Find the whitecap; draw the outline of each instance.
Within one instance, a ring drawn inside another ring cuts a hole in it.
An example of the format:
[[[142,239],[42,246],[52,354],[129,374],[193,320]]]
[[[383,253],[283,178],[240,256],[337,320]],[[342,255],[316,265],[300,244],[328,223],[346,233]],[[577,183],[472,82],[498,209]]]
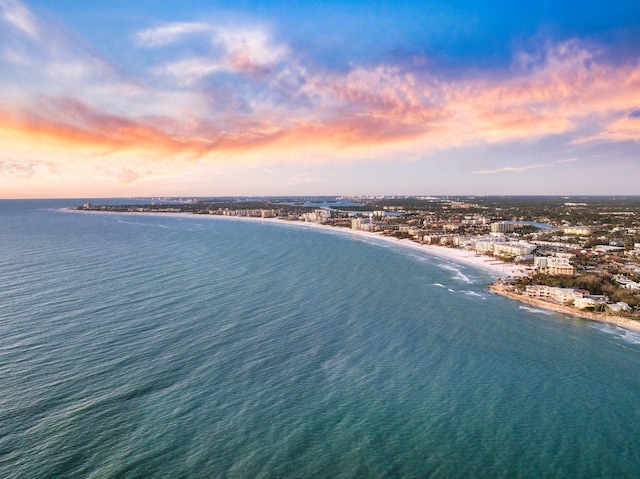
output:
[[[472,280],[464,274],[463,274],[461,270],[452,266],[445,264],[440,264],[439,267],[441,268],[455,273],[453,277],[453,279],[468,283],[472,283]]]
[[[534,308],[532,308],[525,306],[519,306],[519,309],[525,310],[530,312],[533,313],[549,315],[555,314],[551,311]]]
[[[117,221],[120,223],[131,225],[145,226],[149,226],[163,228],[168,229],[169,227],[165,225],[159,224],[155,224],[139,222],[129,221],[128,221],[120,219]]]
[[[625,330],[625,332],[623,336],[622,337],[625,341],[634,344],[640,344],[640,333],[633,331]]]
[[[469,291],[464,291],[464,295],[465,294],[469,296],[478,297],[482,299],[487,299],[482,294],[476,293],[478,292],[467,290]]]
[[[640,332],[632,331],[615,325],[602,323],[598,322],[594,322],[593,327],[604,333],[609,334],[623,340],[624,341],[631,344],[640,344]]]

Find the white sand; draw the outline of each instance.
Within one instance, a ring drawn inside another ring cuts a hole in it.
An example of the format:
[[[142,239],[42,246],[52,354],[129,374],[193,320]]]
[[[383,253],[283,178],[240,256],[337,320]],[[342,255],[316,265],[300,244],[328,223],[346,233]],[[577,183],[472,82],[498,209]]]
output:
[[[290,226],[294,227],[319,229],[352,236],[364,239],[383,242],[395,246],[408,248],[462,264],[482,269],[502,278],[520,276],[530,273],[530,269],[524,266],[506,263],[485,255],[478,255],[474,252],[463,249],[432,245],[422,245],[407,239],[400,240],[396,238],[385,236],[379,233],[371,233],[353,230],[343,227],[333,227],[309,222],[281,220],[274,218],[269,219],[263,218],[227,216],[215,215],[197,215],[189,213],[122,213],[136,215],[157,215],[195,219],[212,219],[246,221],[260,222]],[[610,324],[630,330],[640,331],[640,323],[626,318],[614,317],[610,315],[603,315],[595,317],[573,309],[542,302],[535,305],[561,313],[569,314]],[[496,292],[520,301],[532,303],[531,299],[492,289]]]
[[[311,222],[281,220],[274,218],[264,218],[209,215],[195,215],[187,213],[179,215],[201,219],[207,218],[214,219],[241,220],[280,224],[305,228],[320,229],[370,240],[379,241],[395,246],[408,248],[462,264],[467,265],[487,271],[501,278],[521,276],[528,274],[529,270],[525,266],[507,263],[485,255],[478,255],[472,251],[442,246],[420,244],[407,239],[398,239],[393,237],[385,236],[380,233],[372,233],[354,230],[348,228],[323,225]],[[176,214],[167,213],[166,216],[175,216]]]
[[[369,240],[383,242],[390,245],[408,248],[455,262],[484,270],[491,273],[497,278],[524,276],[531,271],[524,266],[500,261],[493,257],[482,255],[478,255],[472,251],[451,247],[420,244],[407,239],[398,239],[393,237],[385,236],[380,233],[372,233],[354,230],[349,228],[329,226],[311,222],[282,220],[275,218],[244,217],[185,213],[161,213],[128,212],[120,214],[133,215],[154,215],[205,220],[230,220],[260,222],[304,228],[319,229]],[[90,211],[89,213],[104,213],[113,214],[113,212]]]

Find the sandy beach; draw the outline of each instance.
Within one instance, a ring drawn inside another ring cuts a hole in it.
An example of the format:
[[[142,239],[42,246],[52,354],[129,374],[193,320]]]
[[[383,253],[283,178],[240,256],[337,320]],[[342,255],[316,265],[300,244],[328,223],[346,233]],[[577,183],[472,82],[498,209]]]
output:
[[[393,237],[385,236],[380,233],[372,233],[340,227],[335,227],[309,222],[291,221],[245,217],[226,217],[211,215],[202,215],[197,217],[254,221],[282,224],[304,228],[320,229],[370,240],[380,241],[393,246],[408,248],[462,264],[478,268],[493,274],[496,279],[527,275],[529,271],[526,266],[503,262],[492,257],[484,255],[477,255],[475,252],[458,248],[452,248],[443,246],[419,244],[408,239],[398,239]],[[621,317],[608,314],[597,314],[579,310],[575,308],[561,305],[533,298],[529,298],[492,285],[488,288],[496,293],[524,303],[555,312],[613,325],[635,331],[640,331],[640,322]]]
[[[514,292],[497,285],[492,285],[488,288],[495,293],[529,305],[559,313],[590,320],[613,325],[626,329],[640,332],[640,321],[637,321],[622,317],[604,313],[596,313],[580,310],[574,307],[554,303],[536,298],[531,298]]]
[[[242,217],[234,216],[210,215],[200,215],[189,213],[163,213],[128,212],[119,214],[134,215],[154,215],[205,220],[223,220],[260,222],[302,228],[318,229],[370,240],[383,242],[390,245],[408,248],[465,265],[481,269],[492,274],[496,279],[522,276],[528,273],[527,266],[507,263],[486,255],[478,255],[473,251],[443,246],[420,244],[408,239],[398,239],[394,237],[385,236],[381,233],[372,233],[343,227],[329,226],[311,222],[282,220],[277,218]],[[99,211],[90,211],[86,213],[104,213]]]
[[[407,248],[461,264],[481,269],[490,273],[497,279],[527,275],[529,271],[526,266],[503,262],[492,257],[484,255],[478,255],[473,251],[442,246],[420,244],[407,239],[399,239],[381,234],[354,230],[348,228],[329,226],[311,222],[281,220],[276,218],[267,218],[245,217],[213,215],[196,215],[188,213],[135,213],[124,213],[122,214],[141,215],[156,215],[206,220],[223,220],[259,222],[301,228],[322,230],[385,243],[395,247]],[[531,305],[556,312],[613,325],[635,331],[640,331],[640,322],[617,316],[585,312],[574,308],[520,295],[506,289],[492,285],[488,288],[497,294]]]
[[[178,215],[206,219],[220,219],[273,223],[305,228],[317,229],[334,232],[364,239],[383,242],[390,245],[408,248],[462,264],[474,267],[492,273],[497,278],[516,277],[528,274],[525,266],[507,263],[485,255],[478,255],[472,251],[456,248],[441,246],[420,244],[408,239],[399,239],[378,233],[373,233],[341,227],[329,226],[311,222],[281,220],[274,218],[263,218],[208,215],[192,215],[187,213]],[[166,215],[174,216],[177,214],[166,213]]]

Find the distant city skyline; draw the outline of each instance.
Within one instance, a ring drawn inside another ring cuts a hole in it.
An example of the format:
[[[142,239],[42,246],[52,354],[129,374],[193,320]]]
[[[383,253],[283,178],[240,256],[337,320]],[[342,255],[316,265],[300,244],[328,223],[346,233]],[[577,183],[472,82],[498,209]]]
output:
[[[521,5],[503,1],[340,2],[334,1],[269,2],[243,1],[145,2],[138,0],[63,2],[0,0],[0,198],[164,196],[466,195],[640,195],[640,2],[531,2]]]

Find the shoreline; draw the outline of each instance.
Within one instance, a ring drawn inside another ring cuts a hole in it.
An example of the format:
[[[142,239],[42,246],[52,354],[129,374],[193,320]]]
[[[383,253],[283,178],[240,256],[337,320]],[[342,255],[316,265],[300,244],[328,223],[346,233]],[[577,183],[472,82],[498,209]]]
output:
[[[495,275],[494,279],[520,276],[528,274],[527,266],[504,262],[496,258],[484,255],[478,255],[473,251],[450,247],[417,243],[409,239],[400,239],[377,233],[355,230],[346,227],[330,226],[312,222],[287,220],[276,218],[265,218],[242,216],[233,216],[181,213],[160,212],[156,213],[140,212],[113,212],[70,210],[80,212],[100,214],[104,213],[142,216],[146,215],[213,220],[246,221],[283,225],[328,231],[369,240],[376,240],[392,246],[399,246],[425,253],[430,256],[452,261],[462,265],[476,268]]]
[[[381,233],[374,233],[304,221],[291,221],[273,218],[244,217],[216,215],[200,215],[189,213],[162,213],[127,212],[119,214],[142,216],[151,214],[160,216],[212,220],[244,221],[257,222],[320,230],[328,232],[335,232],[366,240],[376,240],[391,246],[398,246],[425,253],[430,256],[452,261],[462,265],[476,268],[492,274],[498,279],[527,275],[528,271],[526,266],[503,262],[496,258],[484,255],[478,255],[472,251],[442,246],[421,244],[409,240],[386,236]],[[549,302],[535,298],[526,297],[490,283],[486,288],[491,292],[527,304],[560,314],[566,314],[571,316],[616,326],[635,332],[640,332],[640,321],[635,321],[627,318],[605,314],[589,313],[567,306]],[[107,213],[114,214],[112,212],[89,211],[85,213]],[[79,210],[68,210],[75,212]]]
[[[466,266],[470,266],[493,274],[496,278],[503,278],[526,275],[526,267],[504,262],[492,257],[484,255],[478,255],[474,252],[463,249],[417,243],[409,239],[400,239],[377,233],[355,230],[348,228],[325,225],[311,222],[282,220],[275,218],[227,217],[213,215],[201,215],[214,219],[226,219],[242,221],[259,221],[334,232],[368,240],[373,239],[392,246],[398,246],[425,253],[430,256],[452,261]]]
[[[640,321],[638,321],[623,317],[604,313],[594,313],[580,310],[574,307],[555,303],[536,298],[532,298],[516,293],[498,285],[493,284],[488,287],[489,291],[499,295],[513,299],[516,301],[560,314],[565,314],[579,318],[611,325],[635,332],[640,332]]]

